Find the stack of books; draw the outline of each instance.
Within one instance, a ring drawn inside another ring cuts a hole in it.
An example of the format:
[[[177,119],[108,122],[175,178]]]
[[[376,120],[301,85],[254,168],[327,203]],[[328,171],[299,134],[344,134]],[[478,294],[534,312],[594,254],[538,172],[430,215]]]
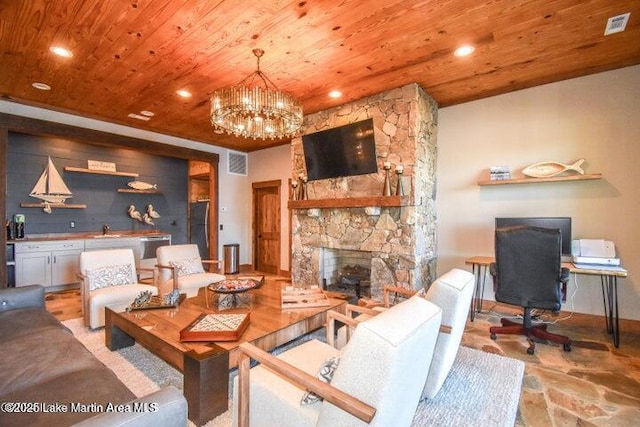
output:
[[[508,166],[494,166],[490,168],[490,179],[493,180],[504,180],[511,179],[510,171]]]

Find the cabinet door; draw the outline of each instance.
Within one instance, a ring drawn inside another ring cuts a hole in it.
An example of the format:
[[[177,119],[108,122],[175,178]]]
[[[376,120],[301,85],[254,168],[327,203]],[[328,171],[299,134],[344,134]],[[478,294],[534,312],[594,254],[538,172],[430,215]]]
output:
[[[50,286],[51,282],[51,263],[52,261],[50,252],[35,252],[31,253],[16,254],[15,260],[16,262],[16,286],[24,286],[34,284],[39,284],[45,286]]]
[[[51,285],[55,286],[58,285],[66,285],[80,282],[76,275],[79,271],[79,258],[81,251],[77,250],[68,250],[66,251],[56,251],[52,252],[52,268]]]

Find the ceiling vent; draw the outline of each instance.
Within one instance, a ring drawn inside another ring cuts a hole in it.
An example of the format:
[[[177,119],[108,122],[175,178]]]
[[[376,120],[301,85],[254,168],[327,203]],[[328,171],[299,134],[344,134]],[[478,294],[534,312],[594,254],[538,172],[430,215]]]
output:
[[[627,13],[621,15],[615,16],[608,19],[604,34],[605,36],[616,33],[623,32],[625,29],[631,13]]]
[[[234,175],[238,175],[247,176],[247,154],[245,153],[234,151],[229,150],[227,158],[228,169],[228,173]]]

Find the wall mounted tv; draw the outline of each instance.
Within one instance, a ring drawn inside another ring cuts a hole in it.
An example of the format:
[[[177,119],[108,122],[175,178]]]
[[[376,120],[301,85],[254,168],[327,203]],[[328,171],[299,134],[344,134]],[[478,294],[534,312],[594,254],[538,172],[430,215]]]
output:
[[[544,228],[559,229],[561,233],[562,251],[562,257],[563,261],[569,261],[571,258],[571,244],[572,234],[571,217],[533,217],[517,218],[495,218],[495,228],[509,227],[522,225],[529,226],[534,226]]]
[[[304,135],[302,141],[308,179],[313,180],[369,174],[378,172],[375,147],[373,119],[362,121],[339,127]]]

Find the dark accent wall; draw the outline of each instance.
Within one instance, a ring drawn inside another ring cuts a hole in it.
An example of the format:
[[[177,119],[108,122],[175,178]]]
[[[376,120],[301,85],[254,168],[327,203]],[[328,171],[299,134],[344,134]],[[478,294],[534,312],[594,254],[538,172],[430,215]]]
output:
[[[130,149],[86,144],[62,138],[40,136],[9,132],[7,154],[7,172],[6,217],[10,219],[18,212],[26,215],[26,234],[90,232],[101,232],[103,224],[108,223],[113,231],[160,231],[172,234],[172,241],[177,244],[187,242],[188,188],[188,160],[160,156]],[[50,215],[37,208],[23,208],[19,205],[25,202],[36,203],[40,200],[28,196],[47,163],[47,156],[51,156],[54,164],[74,196],[67,200],[66,204],[85,204],[87,209],[54,209]],[[65,166],[87,168],[87,160],[96,160],[115,163],[118,172],[134,172],[139,174],[138,178],[80,173],[63,170]],[[127,213],[127,208],[133,204],[143,215],[148,204],[152,204],[161,216],[153,227],[131,219]],[[118,188],[128,188],[127,183],[135,179],[157,185],[160,195],[118,193]],[[71,221],[75,222],[75,228],[70,228]]]

